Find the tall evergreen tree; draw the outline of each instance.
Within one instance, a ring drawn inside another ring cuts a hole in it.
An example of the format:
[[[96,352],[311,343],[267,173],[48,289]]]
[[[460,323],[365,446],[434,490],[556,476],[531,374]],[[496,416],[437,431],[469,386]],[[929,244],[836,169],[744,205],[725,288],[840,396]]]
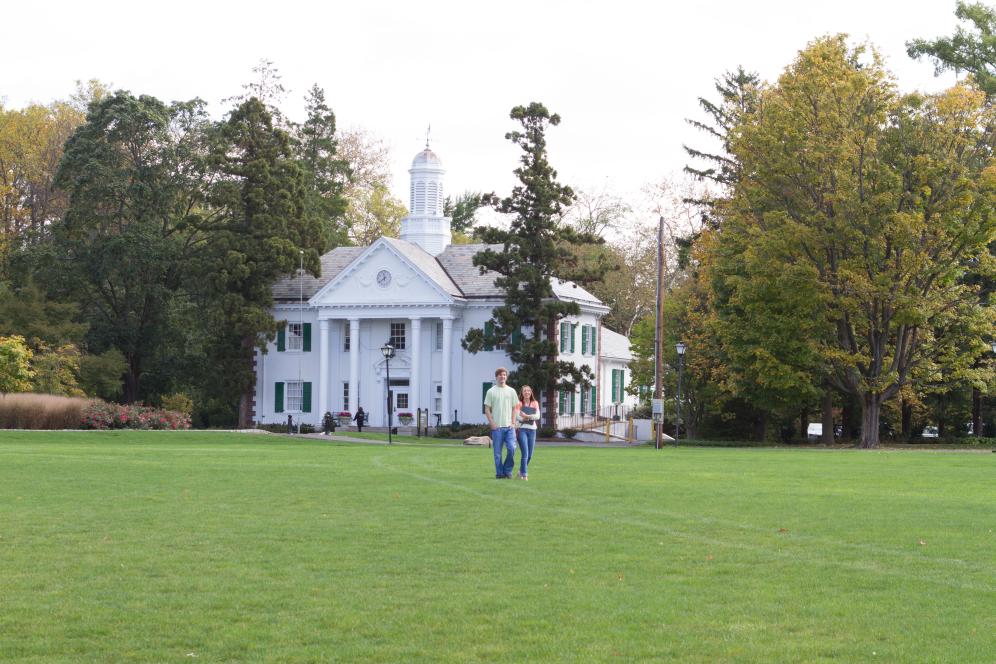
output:
[[[573,189],[558,182],[556,172],[548,161],[545,135],[547,127],[560,124],[560,116],[549,112],[542,103],[533,102],[528,106],[516,106],[510,115],[523,129],[507,133],[506,138],[521,148],[520,166],[514,171],[520,182],[506,198],[491,197],[491,203],[498,212],[513,216],[509,229],[490,227],[476,229],[477,237],[487,243],[503,245],[500,251],[489,248],[474,256],[474,265],[498,274],[494,283],[504,291],[504,304],[493,310],[493,332],[478,328],[469,330],[462,343],[467,350],[475,353],[498,344],[505,344],[515,368],[510,379],[519,385],[528,384],[545,395],[546,424],[551,427],[554,421],[556,390],[573,390],[577,384],[588,385],[594,376],[587,365],[580,367],[557,359],[556,326],[558,319],[581,312],[578,303],[556,299],[553,290],[553,278],[585,285],[602,278],[604,265],[582,266],[571,246],[600,243],[600,238],[557,223],[566,207],[574,201]],[[523,328],[528,333],[520,340]]]
[[[212,240],[210,259],[204,266],[212,305],[205,308],[205,322],[218,332],[211,341],[210,354],[218,363],[216,376],[223,391],[239,400],[238,421],[241,427],[252,423],[253,351],[275,337],[277,324],[270,311],[272,304],[271,285],[279,276],[297,271],[300,260],[313,275],[319,271],[319,250],[324,246],[318,216],[306,214],[305,176],[292,148],[290,135],[274,125],[271,114],[260,100],[254,97],[240,104],[216,130],[211,151],[212,162],[220,178],[211,196],[211,204],[223,211],[219,220],[210,224]]]
[[[348,242],[349,232],[344,220],[347,203],[344,194],[345,185],[348,181],[350,170],[347,162],[337,155],[336,122],[335,115],[326,103],[324,91],[316,83],[305,98],[307,117],[306,121],[297,127],[297,147],[305,178],[305,215],[314,218],[320,226],[323,243],[322,252]]]

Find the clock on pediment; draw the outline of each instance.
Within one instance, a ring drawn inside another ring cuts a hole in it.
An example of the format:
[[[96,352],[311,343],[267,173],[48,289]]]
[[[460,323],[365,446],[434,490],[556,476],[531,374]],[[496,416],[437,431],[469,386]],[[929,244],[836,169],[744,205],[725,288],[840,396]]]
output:
[[[392,276],[388,270],[384,269],[378,272],[376,276],[377,283],[379,287],[385,288],[391,284]]]

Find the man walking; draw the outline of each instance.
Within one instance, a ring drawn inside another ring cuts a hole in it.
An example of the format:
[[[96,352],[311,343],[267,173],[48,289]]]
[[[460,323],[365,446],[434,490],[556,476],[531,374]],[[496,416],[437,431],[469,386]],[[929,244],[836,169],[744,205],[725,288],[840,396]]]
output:
[[[512,418],[513,411],[518,401],[518,396],[514,389],[506,385],[508,370],[500,366],[495,372],[496,384],[491,387],[485,395],[484,404],[485,413],[491,429],[492,444],[496,474],[496,479],[511,479],[514,467],[515,435]],[[506,448],[506,457],[502,459],[502,448]]]

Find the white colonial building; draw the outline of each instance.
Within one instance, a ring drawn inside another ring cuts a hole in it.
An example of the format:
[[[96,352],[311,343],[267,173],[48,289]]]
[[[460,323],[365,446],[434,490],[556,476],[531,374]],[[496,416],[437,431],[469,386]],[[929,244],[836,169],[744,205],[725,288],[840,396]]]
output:
[[[367,247],[339,247],[321,257],[321,277],[294,275],[274,284],[275,318],[288,321],[265,353],[257,353],[254,418],[257,423],[285,422],[289,414],[302,423],[319,424],[325,412],[354,412],[362,405],[371,426],[387,426],[387,391],[392,393],[395,414],[429,409],[430,421],[484,423],[482,400],[498,366],[514,368],[502,347],[471,354],[459,342],[471,328],[483,328],[504,296],[494,284],[494,273],[481,274],[472,257],[487,245],[451,245],[450,219],[443,215],[443,167],[437,156],[428,147],[414,158],[411,170],[410,214],[401,221],[401,239],[383,237]],[[618,404],[634,405],[635,399],[623,390],[630,381],[628,339],[602,326],[600,320],[610,309],[583,288],[559,280],[553,284],[556,298],[578,302],[581,313],[560,323],[560,359],[591,367],[597,378],[592,388],[558,396],[558,412],[563,415],[603,413]],[[390,340],[397,352],[388,370],[381,349]]]

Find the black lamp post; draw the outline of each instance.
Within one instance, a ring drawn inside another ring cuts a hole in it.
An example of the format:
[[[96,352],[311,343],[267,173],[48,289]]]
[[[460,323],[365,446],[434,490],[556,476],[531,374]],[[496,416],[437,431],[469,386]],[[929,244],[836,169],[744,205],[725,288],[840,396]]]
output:
[[[675,436],[675,443],[677,446],[680,432],[681,419],[680,410],[681,396],[682,374],[686,345],[680,341],[675,346],[678,358],[678,379],[676,397],[676,413]]]
[[[387,405],[389,444],[392,444],[392,430],[393,426],[392,409],[392,396],[389,366],[390,359],[395,356],[395,348],[389,341],[380,348],[385,359],[386,366],[387,386]]]

